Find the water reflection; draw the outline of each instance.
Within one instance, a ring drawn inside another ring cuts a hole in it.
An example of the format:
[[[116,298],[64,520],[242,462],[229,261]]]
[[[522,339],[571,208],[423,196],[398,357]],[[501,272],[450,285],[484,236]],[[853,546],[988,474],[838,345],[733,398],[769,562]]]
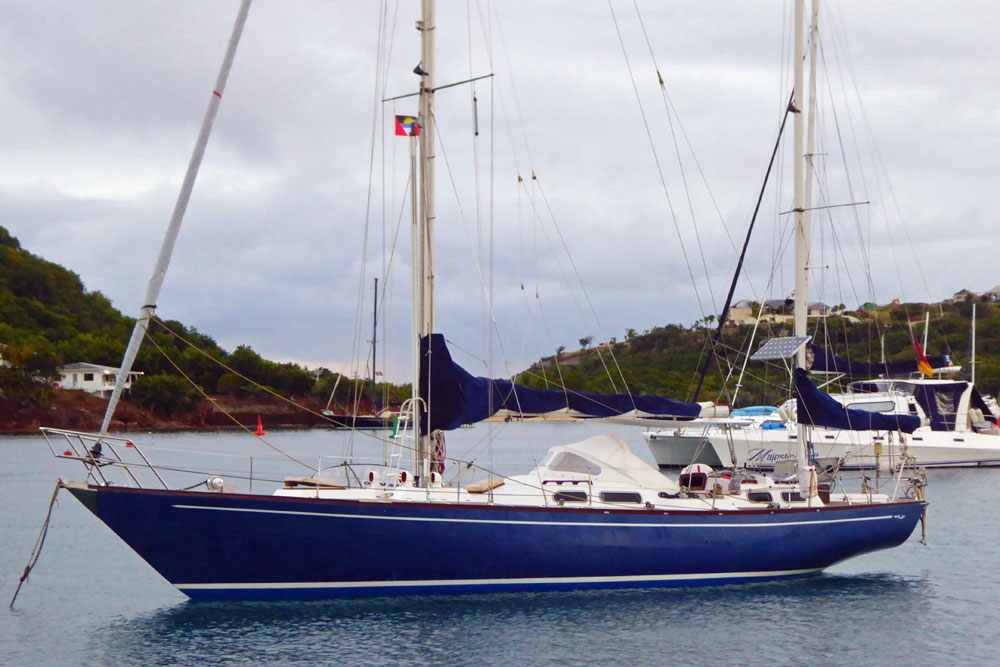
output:
[[[196,661],[285,664],[300,662],[362,664],[438,663],[459,664],[493,661],[540,664],[611,662],[661,662],[683,660],[746,660],[747,645],[767,648],[768,662],[798,663],[808,656],[870,659],[876,647],[881,655],[912,655],[913,643],[897,635],[872,633],[872,605],[877,605],[877,617],[889,628],[901,622],[912,628],[934,595],[926,580],[883,574],[848,576],[824,575],[804,580],[722,587],[391,598],[295,603],[186,603],[133,618],[119,618],[90,635],[91,657],[109,663],[190,664]]]

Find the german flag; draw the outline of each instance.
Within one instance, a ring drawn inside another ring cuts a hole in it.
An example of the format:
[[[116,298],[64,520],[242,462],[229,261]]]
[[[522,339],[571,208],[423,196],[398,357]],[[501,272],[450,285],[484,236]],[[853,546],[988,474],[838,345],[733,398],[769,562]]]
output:
[[[925,376],[929,378],[933,376],[933,369],[926,358],[922,349],[916,339],[911,337],[911,339],[916,350],[918,362],[917,367],[920,372]]]

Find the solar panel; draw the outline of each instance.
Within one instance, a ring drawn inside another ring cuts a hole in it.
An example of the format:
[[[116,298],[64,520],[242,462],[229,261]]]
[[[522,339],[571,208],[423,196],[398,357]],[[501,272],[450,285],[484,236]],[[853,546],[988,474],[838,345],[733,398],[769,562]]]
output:
[[[779,359],[788,359],[794,357],[799,350],[811,339],[811,336],[800,336],[796,337],[789,337],[773,338],[767,341],[751,356],[751,360],[756,361],[763,361]]]

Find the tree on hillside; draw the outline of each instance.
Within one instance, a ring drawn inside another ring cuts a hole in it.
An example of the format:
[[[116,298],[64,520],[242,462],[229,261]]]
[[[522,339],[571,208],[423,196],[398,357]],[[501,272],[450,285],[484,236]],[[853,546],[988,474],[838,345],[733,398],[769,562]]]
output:
[[[232,369],[238,373],[259,383],[263,383],[264,379],[264,361],[260,355],[253,351],[251,347],[247,345],[240,345],[236,349],[229,357],[228,364]]]
[[[198,400],[200,394],[184,379],[175,375],[153,375],[138,378],[133,384],[129,397],[131,401],[144,406],[162,416],[168,416],[179,409],[192,407]]]

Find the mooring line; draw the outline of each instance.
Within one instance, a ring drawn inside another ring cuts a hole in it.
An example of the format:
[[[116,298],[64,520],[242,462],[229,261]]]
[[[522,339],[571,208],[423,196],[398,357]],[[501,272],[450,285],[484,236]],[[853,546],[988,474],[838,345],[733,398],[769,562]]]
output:
[[[25,567],[9,606],[11,610],[23,584],[27,581],[30,572],[37,562],[46,538],[53,509],[55,505],[59,491],[64,487],[63,479],[59,479],[57,483],[49,505],[48,511],[39,536],[36,542],[28,563]]]

